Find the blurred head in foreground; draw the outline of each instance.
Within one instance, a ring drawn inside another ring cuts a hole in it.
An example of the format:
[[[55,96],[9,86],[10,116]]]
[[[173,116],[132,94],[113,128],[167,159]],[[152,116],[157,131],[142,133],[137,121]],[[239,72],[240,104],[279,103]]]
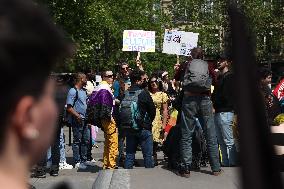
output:
[[[0,184],[3,175],[16,180],[13,184],[25,182],[20,178],[26,171],[28,175],[29,167],[38,161],[49,146],[52,139],[57,117],[57,108],[54,99],[54,82],[48,77],[52,67],[56,62],[61,60],[70,53],[71,47],[60,30],[58,30],[48,16],[46,12],[41,9],[34,3],[28,0],[0,0],[0,68],[1,72],[0,77],[0,85],[1,87],[0,98]]]

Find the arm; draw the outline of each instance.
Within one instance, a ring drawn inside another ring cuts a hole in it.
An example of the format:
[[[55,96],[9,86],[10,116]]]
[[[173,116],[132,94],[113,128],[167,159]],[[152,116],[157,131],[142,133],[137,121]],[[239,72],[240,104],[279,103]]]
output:
[[[222,91],[227,102],[227,103],[233,107],[234,107],[234,101],[235,103],[234,97],[234,93],[233,89],[234,91],[233,75],[231,74],[229,75],[227,75],[224,81],[224,84],[223,91]]]
[[[167,103],[163,103],[162,105],[163,111],[163,124],[162,122],[163,126],[163,129],[165,129],[168,119],[168,104]]]
[[[151,123],[154,119],[156,115],[156,110],[155,105],[149,93],[150,92],[143,91],[138,97],[138,105],[140,108],[141,117],[145,117],[146,112],[147,113],[151,121]]]
[[[76,90],[73,88],[71,88],[68,93],[66,102],[67,106],[67,107],[66,111],[72,116],[76,118],[77,120],[81,120],[81,116],[77,113],[73,107],[74,103],[76,99]]]
[[[138,69],[142,71],[144,71],[143,64],[142,66],[141,60],[136,60],[136,64],[137,68]]]
[[[162,95],[162,104],[163,118],[162,123],[163,129],[165,129],[168,119],[168,103],[169,99],[167,94],[163,92]]]
[[[216,86],[217,82],[217,75],[214,69],[214,67],[212,63],[208,63],[209,76],[212,78],[212,85],[215,86]]]
[[[100,118],[101,120],[110,121],[112,117],[113,98],[111,93],[109,91],[105,90],[101,90],[100,92],[101,100],[101,105]]]

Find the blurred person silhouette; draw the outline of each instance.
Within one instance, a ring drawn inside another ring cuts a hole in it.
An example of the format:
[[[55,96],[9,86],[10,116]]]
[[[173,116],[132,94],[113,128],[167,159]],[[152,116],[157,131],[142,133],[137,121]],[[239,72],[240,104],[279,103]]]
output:
[[[2,72],[0,82],[1,87],[0,114],[0,123],[1,127],[0,138],[0,178],[1,188],[10,189],[23,189],[28,188],[28,182],[30,167],[39,161],[43,156],[53,140],[53,136],[56,130],[57,114],[58,110],[54,98],[54,82],[48,78],[53,65],[73,50],[61,31],[57,29],[49,17],[47,13],[34,3],[28,0],[0,0],[0,69]]]

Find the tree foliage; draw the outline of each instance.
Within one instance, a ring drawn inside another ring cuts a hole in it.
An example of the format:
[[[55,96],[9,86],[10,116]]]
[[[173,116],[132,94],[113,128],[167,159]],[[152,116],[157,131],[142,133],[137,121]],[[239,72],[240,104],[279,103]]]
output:
[[[206,51],[207,55],[216,55],[222,51],[226,45],[227,40],[226,35],[228,28],[228,20],[225,1],[203,0],[173,0],[166,9],[162,9],[160,0],[62,0],[37,0],[38,2],[46,5],[50,11],[56,23],[64,29],[77,46],[77,52],[74,58],[67,63],[58,65],[57,71],[74,71],[95,69],[96,71],[111,67],[122,61],[127,61],[131,64],[134,64],[137,53],[133,52],[122,52],[122,34],[124,30],[139,29],[143,30],[156,31],[156,53],[142,53],[142,62],[145,64],[146,70],[151,71],[158,69],[167,69],[172,72],[172,67],[176,61],[176,56],[171,55],[161,54],[164,28],[180,28],[184,30],[199,33],[199,45],[203,47]],[[239,0],[240,5],[249,17],[252,28],[257,37],[257,56],[261,61],[270,58],[272,53],[281,54],[281,48],[283,56],[283,46],[284,42],[283,37],[283,3],[279,0],[275,3],[266,3],[262,0]]]

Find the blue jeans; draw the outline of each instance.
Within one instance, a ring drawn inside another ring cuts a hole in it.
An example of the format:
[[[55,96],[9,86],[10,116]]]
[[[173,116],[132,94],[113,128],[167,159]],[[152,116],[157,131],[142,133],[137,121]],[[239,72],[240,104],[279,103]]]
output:
[[[143,157],[144,159],[144,164],[145,168],[153,168],[154,166],[153,157],[152,159],[153,151],[153,139],[152,132],[148,130],[143,130],[136,132],[126,131],[126,156],[124,168],[127,169],[132,169],[134,164],[136,150],[139,143],[141,145]]]
[[[236,165],[236,152],[234,142],[233,131],[232,129],[234,114],[233,112],[221,112],[215,114],[215,117],[216,131],[222,155],[222,165],[225,166],[232,166]]]
[[[60,135],[60,143],[59,147],[60,151],[60,163],[66,162],[65,148],[64,133],[63,128],[61,128]],[[49,146],[47,153],[47,160],[48,162],[52,162],[51,146],[50,148]]]
[[[218,146],[215,127],[214,120],[212,102],[209,96],[184,96],[182,104],[181,119],[180,126],[181,124],[181,141],[180,139],[181,144],[180,149],[182,162],[181,165],[181,170],[189,170],[192,162],[192,137],[196,124],[196,117],[200,118],[202,123],[203,129],[204,130],[207,143],[207,148],[208,150],[210,163],[212,171],[219,171],[220,169]]]
[[[65,141],[64,132],[63,128],[61,128],[60,135],[60,144],[59,148],[60,150],[60,163],[66,162],[66,158],[65,147]]]
[[[86,125],[84,123],[80,124],[76,121],[72,121],[73,143],[72,149],[73,151],[73,158],[75,163],[84,162],[88,161],[87,160],[87,156],[88,148],[90,144],[90,132]]]

